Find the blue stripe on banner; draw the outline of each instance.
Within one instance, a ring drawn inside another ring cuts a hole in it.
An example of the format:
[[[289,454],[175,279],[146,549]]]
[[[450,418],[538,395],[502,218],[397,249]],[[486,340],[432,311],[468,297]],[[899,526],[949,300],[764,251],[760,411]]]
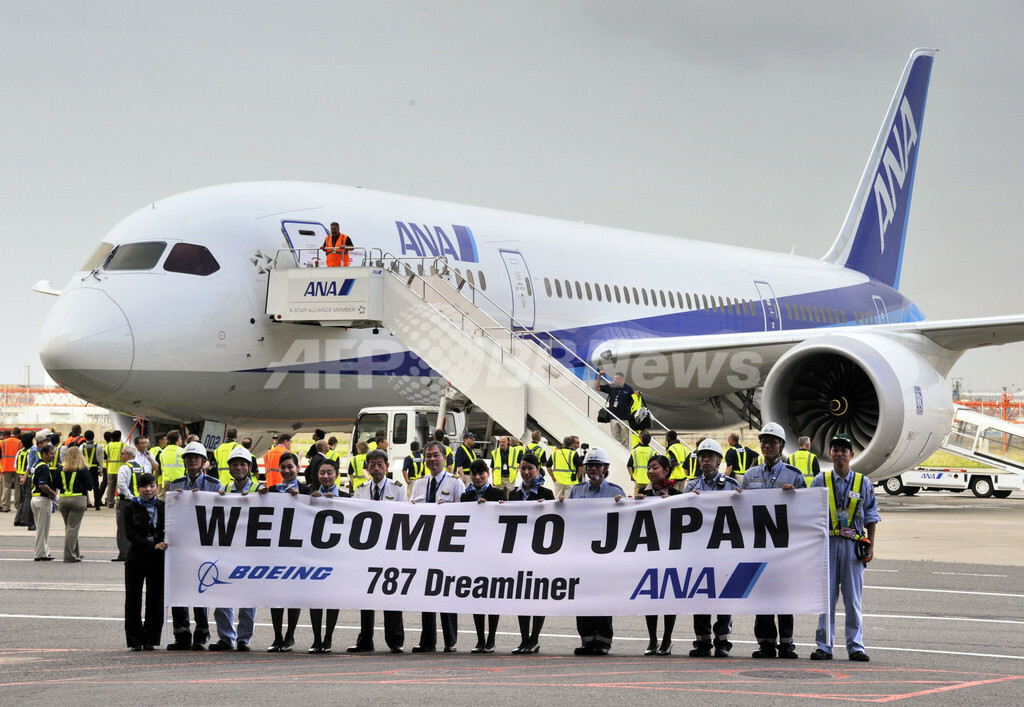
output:
[[[746,562],[738,564],[719,596],[722,599],[747,598],[767,564],[763,562]]]

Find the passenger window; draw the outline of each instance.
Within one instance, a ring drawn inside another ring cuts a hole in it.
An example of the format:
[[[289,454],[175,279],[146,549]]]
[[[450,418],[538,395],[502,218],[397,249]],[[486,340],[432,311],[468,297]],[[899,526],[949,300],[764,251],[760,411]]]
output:
[[[591,286],[589,282],[585,282],[585,289],[587,297],[588,300],[592,300],[592,291]]]
[[[572,294],[572,286],[570,282],[569,281],[565,281],[565,289],[567,298],[572,299],[573,295]]]
[[[692,306],[690,293],[686,293],[686,308],[689,309],[693,309],[693,306]],[[682,301],[681,297],[679,301]]]
[[[137,243],[124,244],[114,249],[109,259],[103,268],[108,271],[149,270],[155,267],[166,247],[166,242],[142,242]]]
[[[620,290],[618,285],[615,285],[614,288],[615,296],[615,300],[617,303],[621,303]]]
[[[605,284],[604,287],[605,297],[606,301],[611,302],[612,300],[611,290],[609,286],[610,285]]]
[[[469,282],[470,286],[475,288],[474,276],[472,271],[467,269],[466,273],[468,282]]]
[[[483,271],[478,271],[478,280],[481,291],[486,291],[487,287],[486,284],[486,280]]]
[[[555,279],[554,283],[558,298],[562,298],[562,290],[560,281],[556,280]]]
[[[631,302],[630,297],[630,293],[629,288],[625,287],[623,287],[623,291],[624,299],[626,304],[630,304]]]
[[[668,294],[669,304],[672,309],[675,309],[676,307],[675,301],[674,294],[671,290]]]
[[[576,290],[577,298],[581,300],[583,299],[582,289],[580,285],[579,281],[575,281],[575,286]]]
[[[640,301],[640,299],[638,291],[636,287],[632,287],[633,300],[635,304],[639,305]]]
[[[114,248],[112,244],[105,242],[101,242],[85,263],[80,269],[83,271],[91,271],[97,268]]]
[[[648,292],[646,289],[641,288],[642,295],[643,297],[644,305],[647,306],[649,305]]]
[[[545,277],[544,280],[545,288],[547,296],[550,297],[552,296],[552,289],[549,278]]]
[[[602,300],[602,290],[600,284],[594,284],[594,291],[597,299],[600,303]]]

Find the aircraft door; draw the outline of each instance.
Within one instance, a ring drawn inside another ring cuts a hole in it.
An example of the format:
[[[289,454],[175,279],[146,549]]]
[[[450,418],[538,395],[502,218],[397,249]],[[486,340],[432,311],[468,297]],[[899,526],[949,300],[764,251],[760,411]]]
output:
[[[773,290],[769,283],[762,281],[755,281],[755,285],[760,297],[764,314],[765,327],[765,331],[777,331],[782,329],[777,300]]]
[[[889,323],[887,311],[884,301],[880,296],[874,295],[873,298],[874,305],[878,316],[878,323],[888,324]]]
[[[511,290],[511,314],[521,328],[532,329],[535,324],[535,299],[529,272],[523,256],[519,251],[501,249],[500,251],[509,279]]]
[[[326,226],[318,222],[298,221],[282,221],[282,229],[288,246],[292,251],[297,267],[314,267],[324,262],[324,255],[316,249],[322,246],[329,232]]]

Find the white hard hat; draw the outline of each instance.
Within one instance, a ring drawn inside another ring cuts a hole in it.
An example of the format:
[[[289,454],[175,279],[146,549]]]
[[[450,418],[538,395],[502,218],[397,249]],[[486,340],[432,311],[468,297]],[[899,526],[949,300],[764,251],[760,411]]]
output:
[[[708,451],[716,453],[719,457],[723,456],[722,448],[719,442],[712,438],[706,438],[698,445],[697,452]]]
[[[583,462],[584,465],[592,463],[606,464],[606,465],[610,464],[610,459],[607,454],[603,449],[596,447],[591,447],[588,451]]]
[[[786,438],[785,432],[780,424],[769,422],[763,426],[758,436],[759,439],[764,436],[772,436],[777,438],[784,442]]]
[[[207,449],[200,443],[195,441],[187,444],[182,453],[183,457],[190,454],[198,455],[203,457],[207,457]]]
[[[251,464],[252,462],[252,455],[247,449],[241,446],[233,448],[228,457],[228,463],[235,459],[242,459]]]

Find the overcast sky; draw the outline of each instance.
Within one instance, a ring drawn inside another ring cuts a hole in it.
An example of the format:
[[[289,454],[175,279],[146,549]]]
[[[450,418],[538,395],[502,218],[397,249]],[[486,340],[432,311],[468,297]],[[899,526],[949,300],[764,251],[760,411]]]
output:
[[[21,383],[28,364],[35,384],[44,379],[37,353],[41,322],[55,300],[29,290],[41,278],[62,288],[108,230],[132,211],[165,196],[217,183],[270,179],[305,180],[352,185],[562,218],[819,257],[828,249],[842,222],[905,60],[918,45],[938,48],[924,123],[901,288],[932,319],[1023,313],[1019,271],[1024,263],[1024,159],[1021,39],[1024,34],[1024,4],[1017,2],[570,2],[544,1],[196,2],[0,0],[0,27],[3,237],[2,284],[9,325],[0,353],[0,383]],[[954,370],[972,390],[1024,387],[1023,344],[967,353]],[[680,273],[709,264],[680,263]]]

